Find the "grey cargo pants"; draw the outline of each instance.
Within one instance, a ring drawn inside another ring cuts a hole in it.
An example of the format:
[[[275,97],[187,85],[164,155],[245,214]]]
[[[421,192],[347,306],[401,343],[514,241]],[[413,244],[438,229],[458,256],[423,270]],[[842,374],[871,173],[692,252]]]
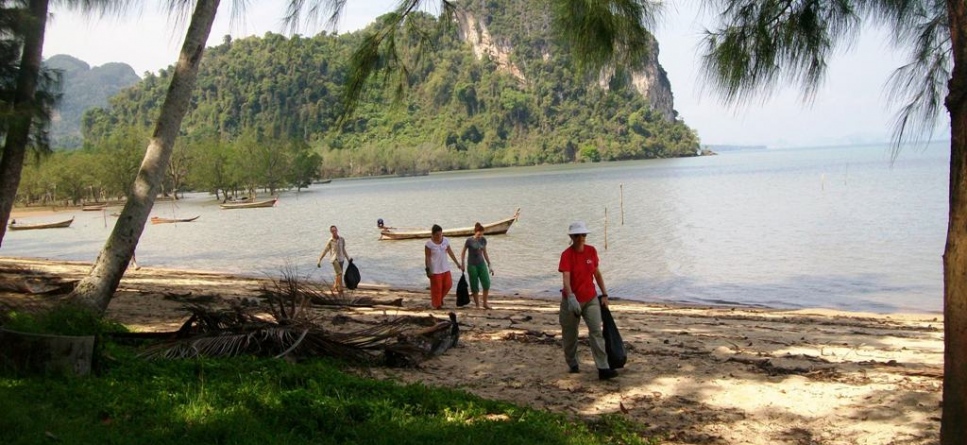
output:
[[[577,318],[568,310],[567,299],[561,299],[559,318],[562,329],[563,350],[566,362],[569,367],[579,365],[576,357],[578,338],[578,331],[580,323],[580,318],[583,317],[589,331],[588,338],[595,364],[598,369],[609,369],[602,328],[602,321],[600,303],[597,297],[582,305],[582,316]]]

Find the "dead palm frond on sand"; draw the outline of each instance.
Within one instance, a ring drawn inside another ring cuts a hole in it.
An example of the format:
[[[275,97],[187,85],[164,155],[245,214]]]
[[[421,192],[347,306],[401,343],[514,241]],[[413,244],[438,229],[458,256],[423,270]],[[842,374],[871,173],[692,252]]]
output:
[[[322,315],[310,309],[310,301],[321,297],[333,305],[344,303],[354,304],[354,299],[333,295],[317,285],[285,273],[283,277],[261,288],[264,307],[245,307],[237,305],[227,309],[212,309],[198,304],[184,307],[192,315],[168,340],[150,347],[141,354],[148,359],[169,359],[250,355],[262,357],[301,359],[312,357],[332,357],[356,362],[373,364],[382,363],[392,366],[415,366],[427,358],[441,354],[458,343],[459,329],[455,314],[451,313],[448,320],[440,320],[430,317],[400,317],[352,331],[338,332],[325,328],[320,322]]]

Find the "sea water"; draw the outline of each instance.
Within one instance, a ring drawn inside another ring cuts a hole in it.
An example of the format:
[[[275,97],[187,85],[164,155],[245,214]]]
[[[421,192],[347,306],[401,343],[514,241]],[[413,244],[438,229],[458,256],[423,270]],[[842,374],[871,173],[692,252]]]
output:
[[[942,256],[946,234],[949,143],[939,142],[923,147],[906,147],[894,158],[890,145],[728,151],[705,157],[463,171],[404,178],[340,179],[304,190],[282,192],[276,208],[221,210],[213,196],[202,193],[188,194],[184,200],[156,203],[151,216],[184,218],[201,215],[194,223],[147,225],[136,252],[141,266],[213,270],[257,276],[292,273],[315,280],[333,280],[327,258],[318,270],[315,265],[332,225],[338,225],[365,283],[416,289],[426,288],[423,240],[380,241],[376,222],[380,217],[390,226],[455,228],[507,218],[520,208],[520,217],[507,234],[488,236],[488,249],[494,270],[492,293],[552,298],[558,296],[562,278],[557,269],[560,252],[568,246],[567,225],[574,220],[586,220],[592,232],[586,241],[597,248],[610,296],[641,301],[784,308],[814,307],[873,312],[942,312]],[[6,232],[0,255],[93,261],[113,227],[115,207],[102,212],[69,211],[53,216],[22,218],[25,222],[52,220],[72,214],[77,218],[69,229]],[[450,239],[459,258],[464,239]]]

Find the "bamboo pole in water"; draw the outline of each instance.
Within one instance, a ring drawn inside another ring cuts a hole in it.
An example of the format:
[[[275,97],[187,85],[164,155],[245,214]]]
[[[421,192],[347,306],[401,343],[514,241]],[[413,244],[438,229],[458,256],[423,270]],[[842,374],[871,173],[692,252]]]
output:
[[[620,196],[620,216],[621,226],[623,226],[624,222],[623,198],[623,184],[619,184]]]

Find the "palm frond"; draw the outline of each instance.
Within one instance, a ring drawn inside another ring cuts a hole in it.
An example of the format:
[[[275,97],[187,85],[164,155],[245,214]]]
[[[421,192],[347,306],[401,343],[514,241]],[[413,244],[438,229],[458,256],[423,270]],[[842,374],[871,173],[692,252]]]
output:
[[[299,358],[318,357],[332,357],[361,363],[390,362],[380,358],[385,354],[405,355],[407,363],[418,363],[455,345],[459,332],[454,314],[449,321],[440,322],[430,319],[398,318],[350,332],[330,332],[314,322],[284,325],[261,319],[244,308],[235,308],[227,310],[213,310],[198,306],[186,306],[186,310],[192,315],[179,330],[176,338],[150,347],[140,355],[147,359],[181,359],[203,357],[230,357],[244,355],[272,358],[289,357]],[[424,327],[425,321],[435,323],[429,328]]]

